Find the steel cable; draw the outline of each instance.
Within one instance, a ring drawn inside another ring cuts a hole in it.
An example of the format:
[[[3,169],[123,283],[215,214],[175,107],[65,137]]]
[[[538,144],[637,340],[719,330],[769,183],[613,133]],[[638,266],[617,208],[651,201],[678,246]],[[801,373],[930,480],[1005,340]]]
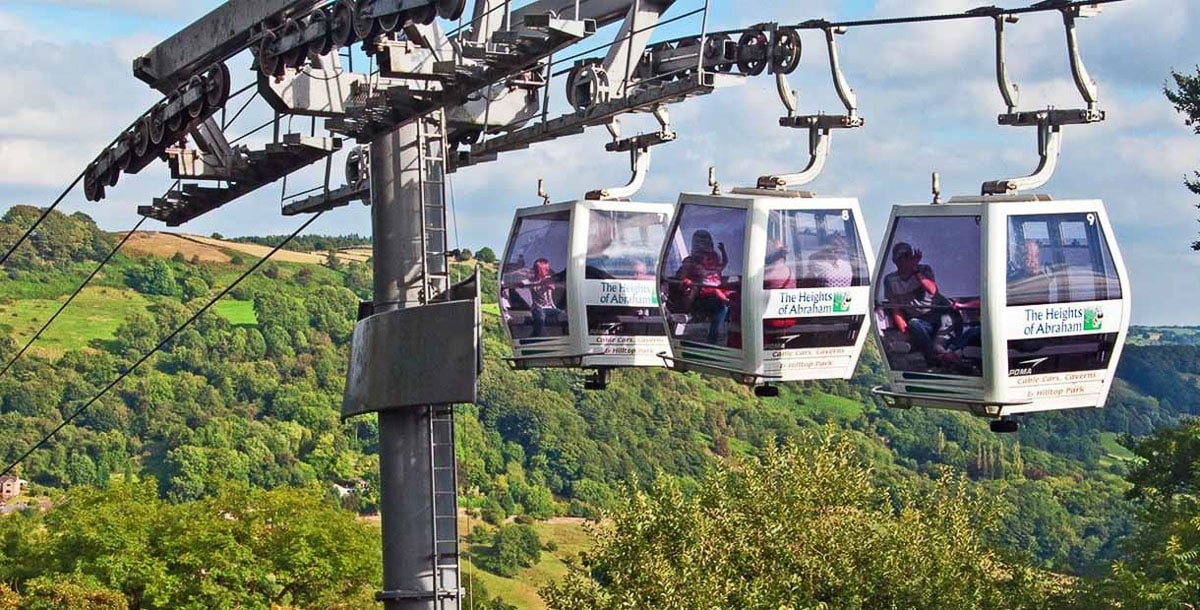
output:
[[[184,322],[170,333],[153,348],[148,351],[129,367],[123,371],[111,382],[67,417],[49,433],[13,462],[6,467],[0,476],[8,475],[29,456],[47,443],[59,432],[89,407],[100,399],[182,332],[218,301],[238,286],[241,282],[258,269],[303,231],[325,213],[321,212],[314,215],[237,278],[232,283],[211,299]]]

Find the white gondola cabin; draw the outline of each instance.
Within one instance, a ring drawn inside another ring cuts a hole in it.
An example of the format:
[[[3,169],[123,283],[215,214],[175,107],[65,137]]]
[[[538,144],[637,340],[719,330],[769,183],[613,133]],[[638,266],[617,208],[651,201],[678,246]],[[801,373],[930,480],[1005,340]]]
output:
[[[767,397],[778,392],[768,385],[773,382],[851,377],[863,346],[869,322],[869,274],[873,261],[856,198],[816,198],[801,192],[751,189],[728,195],[681,195],[663,252],[658,273],[661,305],[673,353],[663,355],[672,369],[731,376],[743,384],[758,386],[759,394]]]
[[[1127,276],[1101,200],[1051,201],[1046,196],[999,196],[954,200],[947,204],[894,206],[876,275],[875,304],[876,333],[889,373],[890,387],[877,390],[901,407],[922,406],[964,410],[995,419],[1023,413],[1104,406],[1129,323],[1129,292]],[[1016,422],[996,421],[996,431],[1012,431]]]
[[[517,368],[584,368],[599,371],[589,387],[604,387],[605,372],[612,367],[663,366],[657,354],[668,348],[653,274],[673,207],[667,204],[588,200],[518,209],[505,253],[500,274],[500,307],[514,355],[510,362]]]

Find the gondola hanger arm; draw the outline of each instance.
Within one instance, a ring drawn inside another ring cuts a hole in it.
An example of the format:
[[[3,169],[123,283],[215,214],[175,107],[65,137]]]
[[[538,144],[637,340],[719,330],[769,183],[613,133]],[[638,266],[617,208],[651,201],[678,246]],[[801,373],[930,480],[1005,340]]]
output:
[[[1067,41],[1067,49],[1073,77],[1078,90],[1087,107],[1080,109],[1057,109],[1053,107],[1037,111],[1021,111],[1016,109],[1019,87],[1010,81],[1006,69],[1004,24],[1017,22],[1012,15],[995,14],[997,83],[1008,110],[997,118],[1000,125],[1037,127],[1039,164],[1031,174],[1021,177],[988,181],[982,184],[981,191],[983,195],[1005,195],[1040,187],[1048,182],[1056,169],[1062,143],[1062,127],[1066,125],[1095,123],[1105,120],[1105,112],[1096,108],[1098,97],[1098,87],[1084,66],[1076,32],[1076,18],[1094,15],[1100,7],[1086,7],[1055,0],[1048,0],[1033,6],[1051,6],[1060,4]]]
[[[1011,81],[1007,74],[1005,54],[1005,38],[1004,29],[1006,23],[1016,24],[1019,18],[1013,15],[997,14],[993,16],[995,24],[996,52],[996,67],[997,83],[1007,108],[1007,113],[1014,113],[1018,105],[1020,89],[1018,84]]]
[[[859,128],[866,122],[858,113],[856,94],[848,84],[840,65],[835,39],[836,35],[844,34],[846,30],[826,24],[822,27],[825,36],[831,74],[835,90],[846,111],[845,115],[832,115],[822,114],[797,116],[795,112],[798,105],[794,91],[789,87],[783,74],[776,72],[776,81],[778,92],[788,114],[779,121],[781,126],[793,128],[807,128],[809,132],[809,161],[803,170],[793,173],[763,176],[758,179],[757,188],[780,190],[809,183],[816,179],[824,168],[830,150],[832,130]]]
[[[628,183],[619,187],[611,187],[588,192],[584,198],[588,200],[626,200],[633,196],[643,185],[650,166],[651,155],[650,151],[651,147],[673,141],[677,138],[676,132],[671,129],[669,115],[665,105],[658,105],[653,110],[653,115],[660,124],[659,131],[621,139],[619,121],[615,118],[605,125],[614,140],[604,147],[610,152],[630,152],[631,176]]]

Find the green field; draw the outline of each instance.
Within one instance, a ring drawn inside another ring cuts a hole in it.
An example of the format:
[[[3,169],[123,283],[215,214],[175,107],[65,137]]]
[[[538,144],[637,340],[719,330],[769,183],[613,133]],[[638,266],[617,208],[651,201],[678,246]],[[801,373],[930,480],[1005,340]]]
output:
[[[135,313],[144,310],[151,303],[145,297],[131,290],[92,286],[83,290],[32,347],[29,352],[48,357],[59,357],[66,351],[88,347],[95,340],[110,340],[114,338],[117,327],[126,319]],[[67,298],[65,294],[57,299],[29,298],[0,302],[0,325],[14,341],[22,345],[48,320]]]
[[[1127,448],[1119,443],[1117,433],[1106,432],[1102,434],[1102,439],[1101,443],[1107,457],[1116,460],[1126,461],[1136,459],[1136,455]]]
[[[543,544],[553,541],[558,547],[554,552],[543,550],[540,562],[519,572],[515,579],[504,578],[474,567],[469,560],[464,559],[461,566],[463,582],[473,579],[482,583],[491,597],[500,597],[507,603],[514,605],[522,610],[544,610],[546,606],[536,592],[539,586],[566,576],[568,569],[565,559],[576,558],[581,551],[589,550],[594,540],[583,524],[574,520],[555,520],[551,522],[539,522],[534,525]],[[464,532],[468,531],[466,521],[460,521]],[[480,523],[477,519],[471,523],[472,527]]]
[[[225,319],[235,326],[253,326],[257,325],[257,320],[256,313],[254,309],[254,303],[250,301],[242,301],[225,298],[213,305],[212,311]]]

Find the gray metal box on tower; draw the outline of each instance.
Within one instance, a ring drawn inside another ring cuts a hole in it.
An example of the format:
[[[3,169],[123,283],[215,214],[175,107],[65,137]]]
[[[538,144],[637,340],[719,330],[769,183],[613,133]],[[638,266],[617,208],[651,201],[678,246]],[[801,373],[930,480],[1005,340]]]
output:
[[[476,292],[473,298],[451,301],[375,314],[358,322],[353,335],[349,371],[342,408],[342,417],[347,418],[362,414],[421,406],[475,402],[479,369],[480,330],[480,300]],[[462,332],[469,327],[474,332]]]

